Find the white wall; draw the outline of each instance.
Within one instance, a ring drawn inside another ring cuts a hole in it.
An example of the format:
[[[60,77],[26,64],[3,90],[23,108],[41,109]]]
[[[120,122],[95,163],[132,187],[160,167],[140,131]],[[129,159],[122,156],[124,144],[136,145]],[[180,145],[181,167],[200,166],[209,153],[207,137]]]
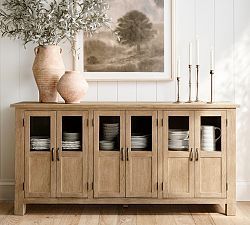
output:
[[[197,34],[201,40],[201,98],[208,101],[209,95],[209,51],[211,46],[215,47],[216,61],[215,96],[217,101],[229,101],[240,103],[242,107],[238,110],[237,131],[237,196],[238,200],[250,200],[250,156],[248,146],[250,122],[250,89],[248,89],[250,82],[250,20],[249,16],[250,4],[250,0],[176,0],[176,24],[177,54],[182,58],[182,66],[183,76],[181,88],[181,96],[186,101],[188,94],[188,76],[187,72],[188,56],[188,41],[194,41]],[[38,95],[31,69],[34,57],[33,50],[34,46],[29,46],[25,51],[19,41],[11,41],[7,39],[0,39],[0,123],[1,127],[0,132],[0,199],[13,198],[14,159],[14,111],[8,107],[12,103],[25,100],[38,100]],[[174,101],[175,97],[175,82],[91,82],[86,101]],[[68,69],[71,69],[71,60],[69,50],[64,45],[64,58]]]

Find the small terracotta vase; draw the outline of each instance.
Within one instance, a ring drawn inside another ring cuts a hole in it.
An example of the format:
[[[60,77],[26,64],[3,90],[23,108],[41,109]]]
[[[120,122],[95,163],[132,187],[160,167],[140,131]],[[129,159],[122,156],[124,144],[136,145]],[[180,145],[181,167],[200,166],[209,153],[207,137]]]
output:
[[[60,78],[65,72],[65,68],[61,54],[62,50],[59,46],[48,45],[50,46],[40,46],[35,48],[35,54],[36,56],[33,65],[33,72],[39,91],[39,101],[45,103],[53,102],[57,102],[58,101],[57,84]]]
[[[65,101],[65,103],[80,103],[80,102],[86,94],[88,89],[88,84],[82,75],[77,71],[66,71],[59,81],[57,87],[57,89],[59,93]]]

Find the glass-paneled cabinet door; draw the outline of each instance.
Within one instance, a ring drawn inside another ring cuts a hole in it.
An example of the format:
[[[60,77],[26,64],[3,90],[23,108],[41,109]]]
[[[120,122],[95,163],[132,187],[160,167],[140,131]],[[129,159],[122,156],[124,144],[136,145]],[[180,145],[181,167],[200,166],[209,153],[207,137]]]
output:
[[[208,111],[204,112],[200,111],[195,113],[195,131],[196,129],[195,144],[196,147],[195,152],[195,197],[218,197],[222,198],[226,197],[226,111]]]
[[[88,165],[87,161],[88,153],[88,138],[89,134],[88,125],[88,112],[60,111],[57,114],[57,147],[56,151],[57,171],[57,197],[87,197],[88,173]]]
[[[126,197],[157,197],[157,111],[127,111],[126,114],[126,181]]]
[[[165,111],[163,115],[163,131],[162,135],[163,147],[163,198],[186,197],[194,197],[194,112],[190,111]]]
[[[125,111],[95,111],[94,114],[94,197],[125,197]]]
[[[25,184],[25,197],[55,197],[56,193],[56,168],[55,159],[56,137],[56,112],[39,111],[29,111],[25,113],[25,177],[26,177]]]

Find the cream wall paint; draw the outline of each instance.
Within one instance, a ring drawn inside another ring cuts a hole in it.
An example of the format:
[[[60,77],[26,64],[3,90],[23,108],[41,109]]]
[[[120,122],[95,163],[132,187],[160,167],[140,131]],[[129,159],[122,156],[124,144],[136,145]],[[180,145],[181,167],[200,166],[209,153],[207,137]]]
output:
[[[238,109],[237,126],[237,200],[250,200],[250,156],[248,146],[248,129],[250,129],[250,92],[249,88],[250,84],[250,20],[249,18],[250,0],[176,0],[176,31],[177,55],[181,56],[182,64],[182,73],[181,96],[184,101],[188,96],[188,73],[187,69],[188,59],[188,45],[189,41],[194,41],[196,36],[199,36],[201,43],[201,93],[200,95],[203,100],[208,100],[209,96],[209,51],[212,45],[215,49],[216,70],[215,87],[214,93],[217,101],[231,101],[241,104],[241,108]],[[12,41],[5,38],[0,40],[0,199],[7,199],[13,198],[14,172],[14,110],[9,108],[10,104],[18,101],[29,100],[38,100],[38,95],[31,69],[34,56],[33,51],[34,46],[30,44],[25,51],[19,41]],[[175,81],[169,82],[162,82],[91,82],[86,101],[175,101]],[[68,46],[63,44],[64,58],[67,69],[71,69],[72,63]]]

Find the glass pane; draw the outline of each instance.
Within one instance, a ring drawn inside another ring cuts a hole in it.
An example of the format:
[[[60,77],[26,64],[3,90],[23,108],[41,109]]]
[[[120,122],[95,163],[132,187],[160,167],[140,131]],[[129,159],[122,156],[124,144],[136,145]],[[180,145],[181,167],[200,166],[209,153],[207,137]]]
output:
[[[187,116],[169,116],[168,121],[169,126],[168,135],[168,147],[169,151],[188,151],[189,147],[189,117]]]
[[[118,116],[100,116],[99,131],[99,146],[100,150],[105,151],[120,151],[120,117]]]
[[[50,117],[46,117],[31,116],[30,119],[30,150],[33,151],[50,151]]]
[[[82,117],[80,116],[63,116],[62,119],[62,151],[82,151],[82,138],[83,134],[82,121]]]
[[[201,119],[201,138],[200,142],[201,150],[208,151],[221,151],[221,117],[219,116],[202,116]]]
[[[131,119],[131,150],[134,151],[152,151],[152,117],[150,116],[132,116]]]

